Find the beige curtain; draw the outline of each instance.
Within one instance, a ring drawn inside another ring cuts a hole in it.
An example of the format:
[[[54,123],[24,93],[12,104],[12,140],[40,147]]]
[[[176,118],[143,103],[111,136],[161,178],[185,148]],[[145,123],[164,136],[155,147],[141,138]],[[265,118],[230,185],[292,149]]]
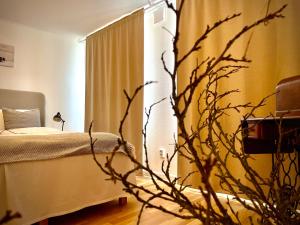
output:
[[[86,41],[86,91],[85,114],[85,129],[87,131],[92,120],[94,121],[93,127],[93,131],[97,131],[110,132],[118,134],[119,126],[127,105],[127,101],[123,92],[124,88],[131,96],[139,85],[143,84],[144,42],[144,10],[140,10],[89,36]],[[135,100],[131,109],[125,125],[125,136],[129,142],[135,145],[137,158],[141,161],[142,137],[141,133],[143,120],[143,93],[141,92]]]
[[[271,0],[269,10],[272,11],[279,8],[284,3],[288,3],[288,6],[284,12],[285,18],[270,22],[267,26],[261,26],[253,30],[252,39],[247,55],[252,61],[249,69],[244,70],[225,82],[223,82],[220,90],[233,89],[237,88],[241,90],[241,94],[233,96],[230,100],[233,103],[241,103],[250,102],[257,103],[261,98],[274,92],[277,83],[282,79],[287,77],[296,75],[300,73],[300,29],[298,15],[300,8],[300,1],[294,0]],[[188,77],[183,74],[188,74],[195,65],[197,59],[201,60],[209,56],[214,56],[223,49],[225,44],[233,34],[244,26],[265,15],[267,10],[268,0],[232,0],[228,1],[220,0],[186,0],[180,26],[180,35],[179,50],[180,54],[184,54],[189,49],[196,39],[204,30],[207,24],[212,24],[218,20],[234,13],[242,12],[241,17],[225,25],[211,36],[209,41],[206,41],[202,50],[192,56],[183,66],[179,72],[178,81],[178,91],[182,90],[185,85],[189,82]],[[268,175],[271,168],[271,159],[270,155],[256,155],[252,165],[263,175]],[[243,54],[251,33],[249,33],[235,45],[231,53],[241,57]],[[193,170],[193,166],[189,164],[185,159],[179,157],[178,164],[178,172],[179,176],[183,176]],[[260,110],[256,116],[265,116],[275,111],[275,97],[271,98],[266,106]],[[231,117],[226,117],[225,125],[229,131],[236,127],[240,121],[240,117]],[[234,161],[229,165],[233,172],[242,179],[244,175],[238,163]],[[197,121],[197,108],[195,107],[189,111],[188,121],[193,127],[193,122]],[[190,183],[196,186],[200,183],[199,177],[195,176],[190,179]]]

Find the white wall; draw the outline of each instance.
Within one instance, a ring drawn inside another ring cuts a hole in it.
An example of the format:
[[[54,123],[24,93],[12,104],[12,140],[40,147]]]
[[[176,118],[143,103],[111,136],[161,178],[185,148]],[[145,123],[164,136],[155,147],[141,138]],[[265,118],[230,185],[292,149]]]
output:
[[[84,121],[84,106],[85,84],[84,66],[85,60],[85,42],[79,43],[79,37],[55,34],[43,31],[6,21],[0,20],[0,43],[4,44],[13,45],[15,49],[15,60],[13,68],[0,66],[0,88],[33,91],[41,92],[45,95],[46,101],[46,126],[55,127],[60,128],[60,124],[52,121],[52,117],[59,110],[66,121],[65,129],[70,130],[83,131]]]
[[[166,7],[165,12],[165,19],[158,23],[154,24],[154,20],[153,13],[161,7],[165,7],[163,3],[145,12],[145,52],[144,58],[145,57],[144,71],[145,81],[153,80],[160,82],[157,84],[153,84],[144,89],[144,103],[145,107],[149,107],[153,103],[164,97],[168,98],[162,103],[155,107],[151,115],[147,136],[148,150],[150,164],[153,170],[159,173],[161,172],[161,164],[163,159],[160,156],[159,151],[160,147],[166,149],[168,154],[172,154],[173,151],[174,137],[177,137],[177,121],[173,115],[169,99],[171,92],[171,84],[170,79],[164,70],[161,60],[160,60],[162,52],[166,51],[166,62],[170,69],[173,65],[172,44],[172,36],[162,28],[165,27],[171,31],[175,31],[175,16]],[[170,173],[175,176],[177,175],[177,157],[175,157],[171,168]],[[144,123],[145,121],[145,115],[144,117]]]

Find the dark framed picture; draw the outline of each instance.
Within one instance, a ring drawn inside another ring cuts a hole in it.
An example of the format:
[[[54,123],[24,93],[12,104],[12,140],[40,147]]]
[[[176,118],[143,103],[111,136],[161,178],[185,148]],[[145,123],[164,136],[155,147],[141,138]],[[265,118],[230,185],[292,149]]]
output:
[[[2,44],[0,42],[0,66],[13,67],[14,65],[14,46]]]

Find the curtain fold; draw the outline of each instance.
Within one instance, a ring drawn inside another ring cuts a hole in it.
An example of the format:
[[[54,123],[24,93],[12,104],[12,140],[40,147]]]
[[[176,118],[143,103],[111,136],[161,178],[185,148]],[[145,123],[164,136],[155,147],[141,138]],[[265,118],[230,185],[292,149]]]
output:
[[[139,10],[115,23],[87,37],[86,44],[86,87],[85,110],[85,132],[89,129],[91,121],[93,121],[93,131],[111,132],[118,134],[119,126],[127,105],[127,101],[123,91],[126,90],[129,95],[133,94],[136,88],[144,82],[143,74],[144,62],[144,10]],[[142,135],[141,133],[143,121],[143,93],[141,92],[134,101],[124,127],[125,138],[135,146],[137,159],[141,160],[142,140]]]
[[[243,56],[246,47],[251,34],[252,36],[250,46],[247,53],[247,57],[252,60],[250,68],[242,71],[223,82],[219,88],[222,91],[239,88],[241,93],[232,97],[230,101],[235,104],[249,102],[256,103],[264,97],[275,92],[276,84],[282,79],[287,77],[296,75],[300,73],[300,27],[298,23],[297,13],[300,9],[300,1],[290,0],[283,1],[277,0],[271,0],[269,10],[272,11],[279,9],[285,2],[288,6],[283,13],[287,18],[272,21],[266,26],[260,26],[256,28],[235,44],[231,53],[238,56]],[[212,25],[218,20],[234,13],[243,13],[240,17],[231,22],[226,24],[209,36],[209,40],[207,40],[200,51],[190,57],[181,67],[178,74],[178,92],[182,91],[185,86],[189,83],[189,73],[195,66],[198,59],[199,62],[209,56],[214,56],[224,48],[226,42],[238,31],[245,25],[253,22],[266,14],[268,2],[268,0],[233,0],[229,1],[219,0],[186,0],[183,10],[180,26],[179,54],[184,55],[191,47],[199,35],[203,33],[208,24]],[[271,155],[255,155],[252,166],[256,168],[258,172],[264,175],[268,175],[271,168]],[[178,158],[178,175],[183,177],[196,168],[182,157]],[[266,106],[259,110],[257,116],[267,116],[270,112],[275,113],[275,96],[270,98]],[[239,124],[241,118],[230,116],[225,118],[224,125],[230,133]],[[198,118],[197,104],[193,104],[186,119],[191,128]],[[243,173],[239,164],[233,160],[229,166],[232,171],[244,181]],[[200,179],[196,176],[192,176],[189,183],[195,186],[200,185]],[[181,0],[177,0],[178,7]],[[218,183],[214,183],[217,188]]]

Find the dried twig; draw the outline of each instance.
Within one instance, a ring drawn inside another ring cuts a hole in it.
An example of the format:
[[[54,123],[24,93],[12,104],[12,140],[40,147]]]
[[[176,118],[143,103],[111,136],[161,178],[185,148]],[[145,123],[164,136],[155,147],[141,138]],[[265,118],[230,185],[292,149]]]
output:
[[[11,212],[13,211],[7,210],[5,215],[0,219],[0,225],[7,223],[12,220],[17,218],[21,218],[21,214],[17,212],[13,213]]]
[[[254,115],[257,110],[264,105],[269,95],[256,104],[249,103],[235,104],[231,103],[223,104],[233,94],[239,93],[239,90],[228,90],[220,93],[219,88],[220,81],[227,79],[241,70],[247,68],[251,61],[246,56],[250,41],[247,44],[244,54],[241,58],[231,54],[230,51],[234,43],[247,33],[252,31],[255,27],[268,23],[277,18],[283,18],[282,12],[286,5],[273,12],[269,12],[262,18],[242,28],[229,40],[219,55],[209,56],[196,64],[190,74],[183,74],[189,76],[189,83],[179,92],[177,86],[177,77],[180,66],[188,60],[192,53],[202,49],[204,40],[208,39],[211,33],[233,20],[238,19],[241,14],[234,14],[218,21],[212,25],[208,25],[204,32],[200,35],[187,52],[179,55],[178,43],[179,39],[179,25],[185,0],[180,1],[177,10],[172,3],[166,0],[166,5],[176,16],[176,32],[172,34],[173,40],[174,68],[170,68],[166,65],[163,52],[161,58],[164,68],[172,83],[172,90],[170,101],[175,116],[178,122],[178,141],[175,141],[174,149],[171,155],[164,160],[161,167],[162,176],[152,170],[148,158],[147,135],[147,128],[152,111],[162,100],[154,103],[145,111],[146,121],[143,129],[145,158],[143,162],[137,161],[130,152],[123,135],[123,127],[131,105],[138,93],[143,89],[144,85],[139,86],[132,95],[124,91],[127,101],[127,107],[119,128],[120,136],[119,144],[115,149],[112,155],[107,158],[105,165],[98,165],[113,181],[119,181],[123,183],[125,191],[133,195],[142,205],[138,218],[140,224],[142,214],[145,208],[153,208],[183,219],[196,219],[205,224],[242,224],[240,216],[232,206],[230,201],[221,201],[210,179],[213,175],[218,179],[223,191],[233,196],[233,199],[248,211],[254,214],[260,224],[299,224],[300,219],[299,212],[292,207],[285,207],[289,204],[296,204],[300,202],[299,187],[284,202],[280,196],[284,189],[284,184],[280,179],[281,164],[284,160],[279,153],[273,171],[268,178],[262,176],[248,164],[252,158],[241,149],[243,128],[241,123],[234,132],[227,132],[221,120],[233,111],[246,120]],[[134,165],[134,169],[124,174],[120,174],[115,171],[112,164],[115,154],[121,146]],[[177,155],[186,159],[189,163],[193,164],[195,169],[183,177],[173,178],[170,174],[170,166]],[[185,189],[191,185],[187,182],[193,174],[198,174],[201,178],[198,188],[203,197],[205,204],[200,204],[192,201],[186,196]],[[132,183],[126,178],[140,169],[148,174],[156,190],[151,190],[137,184]],[[231,159],[238,162],[250,185],[237,178],[228,167]],[[185,119],[191,106],[197,104],[199,120],[190,128]],[[154,199],[159,199],[177,204],[178,211],[170,210],[163,206],[154,204]],[[249,224],[255,224],[254,219],[249,215]],[[92,152],[94,142],[90,132]],[[143,199],[141,193],[146,193],[148,197]],[[240,114],[247,110],[245,115]],[[231,210],[231,215],[227,214]]]

